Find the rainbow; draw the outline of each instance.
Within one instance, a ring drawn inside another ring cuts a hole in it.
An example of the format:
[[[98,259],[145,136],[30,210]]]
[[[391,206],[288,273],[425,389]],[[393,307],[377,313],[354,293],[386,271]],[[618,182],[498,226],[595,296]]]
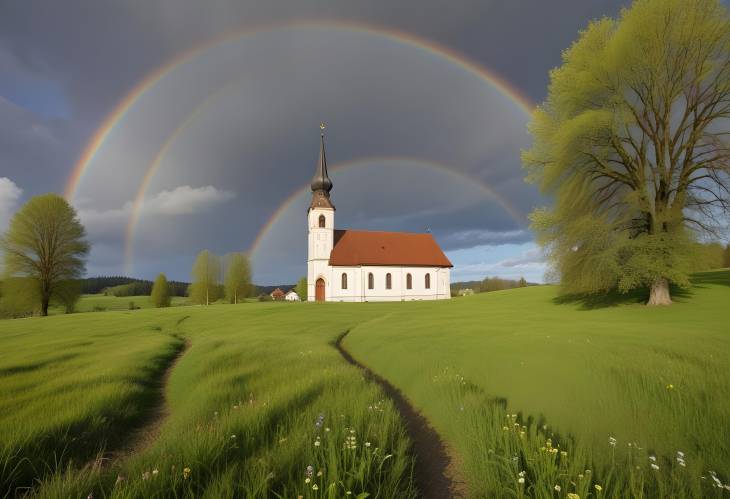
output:
[[[534,105],[522,92],[510,84],[498,74],[487,69],[453,50],[421,37],[393,29],[346,21],[335,21],[327,22],[302,20],[260,27],[242,29],[219,36],[173,58],[168,62],[148,75],[129,91],[107,116],[86,145],[67,180],[64,193],[67,200],[73,200],[82,178],[99,152],[108,136],[120,123],[128,112],[142,96],[173,71],[211,50],[226,43],[232,43],[244,37],[278,29],[304,28],[325,29],[333,29],[370,34],[387,38],[395,42],[414,47],[442,58],[493,86],[526,113],[530,114]]]
[[[335,173],[379,163],[390,162],[405,162],[430,168],[477,186],[486,196],[492,199],[521,227],[526,224],[526,216],[510,204],[507,199],[487,184],[480,180],[437,162],[410,157],[383,156],[377,157],[359,158],[339,163],[330,168],[331,172]],[[272,215],[262,227],[248,250],[249,257],[253,260],[263,240],[276,223],[297,199],[310,188],[309,182],[293,191]]]
[[[145,195],[150,183],[160,166],[164,158],[171,147],[176,141],[188,128],[195,120],[214,100],[233,86],[235,81],[225,85],[209,95],[187,115],[181,123],[167,138],[151,162],[139,186],[138,190],[132,203],[132,208],[126,229],[125,246],[125,272],[130,273],[132,264],[134,233],[136,226],[141,215],[141,211]]]
[[[142,97],[162,80],[176,70],[204,55],[209,51],[228,43],[233,43],[243,38],[279,29],[307,28],[312,29],[331,29],[368,34],[383,37],[394,42],[419,49],[443,59],[492,86],[525,113],[529,115],[534,107],[533,103],[518,90],[496,73],[490,71],[453,50],[426,39],[401,31],[359,23],[344,21],[331,21],[327,22],[302,20],[252,28],[241,29],[221,35],[173,58],[168,62],[145,77],[124,96],[104,120],[86,145],[67,180],[64,195],[69,201],[73,200],[85,173],[90,167],[109,136],[120,124],[129,111]],[[128,269],[132,263],[134,232],[140,218],[145,194],[160,165],[178,137],[201,115],[203,110],[223,91],[231,86],[228,84],[205,98],[166,139],[145,173],[132,203],[132,209],[126,230],[125,247],[125,265]],[[301,189],[298,189],[271,217],[259,232],[250,250],[254,252],[262,238]],[[514,211],[510,205],[487,186],[478,182],[489,195],[499,202],[513,218],[523,220],[522,216]],[[347,167],[353,161],[341,164],[341,168]],[[438,166],[446,171],[446,167]]]

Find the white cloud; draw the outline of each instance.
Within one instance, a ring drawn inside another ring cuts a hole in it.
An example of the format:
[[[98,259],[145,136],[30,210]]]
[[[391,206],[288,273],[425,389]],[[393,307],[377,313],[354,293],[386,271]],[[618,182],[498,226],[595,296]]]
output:
[[[23,192],[13,181],[6,177],[0,177],[0,231],[4,231],[7,227],[12,216],[18,204],[18,202]]]
[[[145,201],[142,209],[146,213],[152,213],[168,215],[175,215],[196,213],[209,207],[232,199],[236,195],[231,191],[224,191],[211,186],[195,188],[187,186],[180,186],[171,191],[162,191],[148,201]]]
[[[177,187],[171,190],[163,190],[143,202],[140,209],[140,217],[153,215],[164,216],[176,216],[197,213],[201,212],[235,197],[235,192],[222,190],[213,186],[193,187],[186,185]],[[78,216],[92,238],[122,236],[128,221],[132,213],[133,203],[129,201],[121,208],[102,210],[98,210],[87,208],[78,208]]]

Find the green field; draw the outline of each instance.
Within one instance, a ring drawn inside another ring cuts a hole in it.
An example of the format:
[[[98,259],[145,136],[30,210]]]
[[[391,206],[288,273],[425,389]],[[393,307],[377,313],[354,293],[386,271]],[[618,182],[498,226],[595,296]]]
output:
[[[150,296],[145,295],[137,296],[120,297],[100,294],[95,294],[91,295],[82,295],[76,306],[76,312],[87,312],[110,311],[121,310],[140,309],[151,308],[152,304],[150,300]],[[178,306],[188,304],[188,298],[184,297],[173,296],[171,299],[171,306]],[[53,315],[64,314],[62,307],[52,307],[49,312]]]
[[[237,497],[398,497],[416,496],[412,461],[429,457],[414,455],[397,409],[380,388],[343,360],[332,343],[347,330],[344,347],[358,360],[391,382],[425,415],[445,441],[472,497],[565,497],[569,491],[584,497],[723,497],[714,480],[730,482],[730,271],[697,275],[694,286],[668,308],[650,309],[625,299],[598,303],[557,300],[555,287],[541,286],[490,293],[446,301],[378,304],[301,304],[259,303],[119,311],[0,321],[0,492],[10,498],[27,492],[40,497]],[[135,429],[151,428],[157,419],[161,429],[141,436]],[[85,308],[100,298],[83,298]]]

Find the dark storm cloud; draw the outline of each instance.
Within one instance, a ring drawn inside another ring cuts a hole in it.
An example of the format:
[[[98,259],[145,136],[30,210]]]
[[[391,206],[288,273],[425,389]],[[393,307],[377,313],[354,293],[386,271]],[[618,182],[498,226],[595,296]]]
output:
[[[530,142],[519,120],[489,120],[490,110],[479,108],[479,82],[454,77],[454,68],[408,63],[410,55],[374,58],[365,72],[359,59],[347,56],[378,48],[355,37],[302,39],[292,35],[265,42],[266,49],[227,66],[219,64],[175,81],[140,105],[99,154],[104,165],[90,172],[78,202],[87,217],[95,216],[98,246],[92,254],[89,272],[120,272],[124,228],[138,181],[161,145],[204,97],[236,77],[242,81],[210,105],[211,110],[180,136],[150,187],[148,198],[183,187],[236,193],[236,198],[197,213],[145,215],[138,228],[134,271],[149,278],[161,269],[178,278],[186,278],[191,259],[204,243],[220,253],[248,248],[258,230],[287,197],[310,178],[317,147],[312,125],[324,117],[331,123],[330,164],[370,156],[417,156],[442,163],[506,196],[515,209],[524,215],[541,202],[533,187],[524,184],[517,151]],[[481,1],[439,2],[428,0],[390,2],[274,0],[255,2],[173,0],[153,1],[72,0],[64,2],[27,1],[0,3],[0,97],[0,172],[0,177],[8,177],[28,195],[53,189],[59,191],[84,145],[104,117],[140,79],[172,57],[229,30],[302,19],[363,22],[409,32],[446,46],[497,72],[535,102],[545,97],[548,70],[559,63],[560,55],[590,18],[615,14],[622,1]],[[391,230],[432,230],[446,249],[529,240],[529,234],[493,200],[471,203],[456,199],[466,188],[456,180],[425,182],[420,197],[449,183],[454,193],[430,203],[415,203],[411,194],[382,189],[377,197],[354,191],[337,216],[344,225]],[[300,273],[303,238],[270,249],[266,280],[288,280]],[[298,234],[303,231],[303,214],[278,228],[285,233]],[[384,180],[401,189],[407,179]],[[104,216],[117,217],[113,224],[98,223]],[[485,107],[502,105],[487,95]],[[367,186],[367,174],[353,180]],[[319,61],[310,55],[327,52]]]

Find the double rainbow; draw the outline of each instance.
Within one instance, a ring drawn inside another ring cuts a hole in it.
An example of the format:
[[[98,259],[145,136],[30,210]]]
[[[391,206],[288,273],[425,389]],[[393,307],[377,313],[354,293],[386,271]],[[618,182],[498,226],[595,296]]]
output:
[[[441,59],[480,79],[497,90],[526,114],[530,114],[534,105],[517,89],[500,76],[458,53],[434,42],[402,31],[347,21],[296,21],[234,31],[213,39],[175,57],[139,82],[116,106],[94,133],[75,165],[66,183],[65,196],[69,201],[73,200],[83,178],[109,136],[123,121],[128,112],[144,94],[177,69],[204,56],[210,51],[225,44],[237,42],[243,38],[279,29],[330,29],[367,34],[380,37],[405,46],[416,48]],[[148,167],[140,183],[132,204],[132,209],[126,229],[125,252],[125,264],[128,270],[131,264],[135,229],[140,217],[144,198],[151,181],[167,153],[181,134],[199,117],[212,101],[225,92],[232,84],[228,84],[209,95],[188,114],[181,123],[166,139]],[[298,189],[277,209],[263,226],[251,247],[254,252],[262,238],[301,189]],[[485,192],[495,199],[512,218],[524,218],[507,200],[502,199],[487,185],[477,179],[471,178],[484,188]],[[437,165],[438,169],[453,171],[442,165]],[[424,163],[436,164],[432,162],[418,160]],[[348,168],[347,163],[340,168]]]

